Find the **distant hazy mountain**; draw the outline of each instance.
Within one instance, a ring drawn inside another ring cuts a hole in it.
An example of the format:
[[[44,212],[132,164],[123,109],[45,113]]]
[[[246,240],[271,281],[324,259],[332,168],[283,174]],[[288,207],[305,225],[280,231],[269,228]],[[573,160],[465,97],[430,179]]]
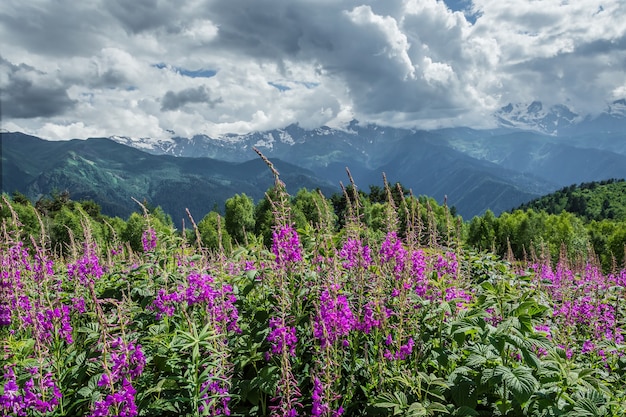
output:
[[[596,117],[580,117],[562,106],[545,109],[541,103],[535,102],[528,106],[507,106],[500,114],[503,127],[491,130],[456,128],[425,131],[366,125],[354,121],[344,129],[319,128],[306,130],[294,124],[282,129],[216,138],[199,135],[189,138],[176,137],[164,140],[117,137],[82,141],[48,142],[16,133],[2,133],[3,191],[19,190],[34,198],[55,189],[68,189],[75,198],[93,198],[104,206],[106,213],[124,214],[135,208],[130,200],[130,196],[160,205],[175,218],[181,218],[185,206],[202,215],[217,205],[221,209],[225,200],[236,193],[244,192],[258,200],[271,184],[271,174],[251,149],[255,146],[276,163],[286,184],[294,191],[303,186],[323,189],[328,196],[339,189],[339,182],[347,183],[346,167],[350,170],[358,186],[366,189],[370,184],[382,185],[382,172],[392,184],[398,181],[418,195],[429,195],[442,202],[444,198],[466,219],[490,209],[498,213],[571,184],[626,177],[626,100],[611,103],[606,112]]]
[[[626,101],[615,101],[604,113],[594,118],[578,116],[562,105],[546,109],[539,101],[527,106],[508,106],[500,112],[502,128],[490,130],[475,130],[467,128],[442,129],[429,132],[359,124],[354,122],[344,129],[322,128],[307,130],[293,124],[283,129],[239,135],[230,135],[216,139],[205,136],[196,136],[190,139],[176,138],[166,144],[153,143],[151,152],[185,156],[202,155],[232,161],[240,161],[250,156],[249,148],[256,146],[271,158],[277,158],[308,169],[336,184],[346,180],[345,168],[349,167],[358,185],[380,184],[383,171],[391,181],[400,181],[418,194],[428,194],[440,200],[445,196],[466,216],[482,212],[487,206],[495,212],[508,209],[533,195],[541,195],[574,183],[626,177]],[[144,149],[150,148],[146,141],[141,142]],[[138,146],[128,139],[125,143]]]
[[[366,188],[371,184],[382,185],[382,173],[386,174],[390,182],[398,181],[411,188],[415,194],[433,196],[441,203],[446,195],[450,205],[454,205],[462,216],[469,217],[482,213],[488,208],[496,212],[500,212],[558,188],[559,184],[527,173],[520,173],[501,165],[466,154],[455,149],[446,142],[446,136],[441,133],[390,128],[373,125],[362,126],[355,122],[343,130],[333,129],[326,127],[308,130],[292,125],[284,129],[240,135],[232,135],[217,139],[199,136],[190,139],[176,138],[165,147],[153,146],[152,151],[184,156],[191,155],[203,155],[231,161],[240,161],[249,157],[251,148],[256,147],[269,157],[283,160],[312,171],[318,176],[337,185],[348,181],[345,168],[349,168],[358,186]],[[124,139],[124,143],[133,145],[132,141]]]
[[[564,105],[545,106],[537,100],[529,104],[508,104],[494,114],[500,126],[520,130],[527,130],[555,136],[575,136],[582,133],[597,132],[601,133],[620,132],[624,133],[626,129],[626,100],[622,99],[612,102],[600,115],[581,115],[577,114]]]
[[[543,104],[538,101],[534,101],[529,105],[509,104],[501,109],[495,114],[501,126],[519,129],[531,130],[549,134],[557,134],[581,121],[583,119],[564,105],[559,105],[548,108],[544,108]]]

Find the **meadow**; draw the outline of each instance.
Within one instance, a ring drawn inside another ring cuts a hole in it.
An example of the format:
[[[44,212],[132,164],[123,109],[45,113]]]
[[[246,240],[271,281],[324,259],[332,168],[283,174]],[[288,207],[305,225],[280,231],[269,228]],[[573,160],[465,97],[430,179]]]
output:
[[[320,206],[316,222],[296,229],[288,197],[277,176],[271,204],[272,221],[270,245],[252,235],[231,248],[204,248],[197,226],[192,229],[192,240],[161,230],[147,211],[143,217],[141,248],[135,249],[116,234],[106,240],[96,239],[85,217],[81,235],[72,234],[63,252],[52,246],[46,232],[36,236],[26,233],[8,198],[0,203],[13,214],[3,222],[0,240],[1,273],[0,290],[0,414],[8,416],[218,416],[222,415],[283,416],[481,416],[620,416],[626,414],[626,363],[624,339],[626,332],[626,270],[603,272],[590,256],[585,262],[531,253],[526,260],[500,259],[488,252],[476,252],[465,246],[451,224],[433,226],[434,217],[416,217],[413,206],[396,206],[391,195],[383,213],[384,223],[375,233],[364,224],[357,199],[347,198],[347,215],[339,231],[332,216]]]

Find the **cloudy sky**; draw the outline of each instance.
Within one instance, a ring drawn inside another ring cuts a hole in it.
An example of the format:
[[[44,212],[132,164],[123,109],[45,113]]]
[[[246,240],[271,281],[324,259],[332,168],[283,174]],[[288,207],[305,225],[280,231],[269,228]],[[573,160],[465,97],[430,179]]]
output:
[[[490,126],[492,112],[509,103],[526,103],[539,99],[546,104],[565,104],[580,114],[599,113],[612,101],[626,97],[626,4],[621,0],[279,0],[1,0],[0,5],[0,59],[1,129],[21,131],[52,139],[118,135],[148,137],[190,136],[197,133],[213,136],[282,127],[297,122],[303,127],[340,126],[353,119],[386,125],[426,128],[461,125],[480,128]]]

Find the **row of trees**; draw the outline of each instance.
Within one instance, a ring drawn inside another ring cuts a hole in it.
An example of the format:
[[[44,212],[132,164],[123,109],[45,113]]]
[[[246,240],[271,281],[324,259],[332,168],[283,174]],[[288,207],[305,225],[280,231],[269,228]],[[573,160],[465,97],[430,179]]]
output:
[[[563,210],[557,213],[552,205],[545,210],[528,208],[502,213],[499,217],[490,211],[465,222],[445,205],[439,205],[433,198],[415,197],[399,183],[388,187],[370,186],[369,193],[350,185],[342,192],[326,198],[318,191],[302,189],[287,202],[297,229],[304,232],[321,225],[329,225],[341,233],[348,217],[352,216],[367,227],[368,233],[380,235],[384,234],[391,218],[398,223],[398,231],[404,238],[409,229],[422,244],[436,242],[450,246],[460,241],[468,247],[493,252],[503,257],[525,259],[548,254],[555,260],[564,255],[573,260],[586,260],[595,255],[606,271],[623,265],[626,240],[626,218],[594,220]],[[145,202],[127,219],[102,215],[99,205],[92,201],[73,202],[67,193],[56,193],[33,204],[20,193],[12,195],[14,213],[23,225],[22,232],[26,235],[48,235],[54,249],[61,252],[70,245],[73,239],[80,239],[87,225],[97,241],[107,242],[118,236],[137,252],[142,249],[141,237],[149,214],[150,227],[164,234],[173,233],[173,220],[159,207],[154,207]],[[209,249],[230,252],[234,247],[258,241],[269,247],[272,237],[272,227],[276,212],[275,202],[278,197],[272,187],[267,192],[265,198],[257,202],[245,194],[237,194],[226,201],[222,212],[216,208],[197,221],[190,217],[185,224],[195,224],[175,232],[183,234],[190,243],[198,243]],[[602,194],[602,198],[613,198],[611,193],[602,188],[626,185],[622,182],[609,181],[599,184],[585,184],[556,193],[570,196],[570,200],[578,198],[581,192]],[[5,204],[0,213],[0,218],[7,218],[13,215]],[[547,197],[540,201],[555,201],[567,205],[559,198]]]
[[[609,219],[586,221],[571,213],[564,211],[558,214],[548,214],[547,212],[529,209],[503,213],[497,217],[488,210],[483,216],[475,217],[467,224],[464,243],[477,249],[491,251],[501,256],[518,259],[531,259],[536,255],[549,254],[554,261],[565,255],[569,259],[575,261],[586,261],[592,258],[600,263],[605,271],[622,267],[625,261],[626,239],[626,221]]]
[[[411,196],[409,191],[400,184],[390,187],[370,186],[370,193],[348,186],[343,193],[326,198],[317,190],[300,189],[287,203],[297,229],[304,231],[319,225],[329,225],[340,233],[349,216],[354,217],[367,226],[370,233],[382,235],[386,230],[386,223],[398,212],[399,229],[403,235],[409,227],[417,231],[418,238],[425,242],[430,239],[448,242],[461,235],[461,218],[431,198]],[[55,193],[32,204],[23,194],[15,193],[11,197],[4,195],[3,199],[12,200],[12,205],[4,205],[0,212],[0,218],[8,218],[15,215],[23,225],[21,232],[26,236],[48,236],[53,248],[60,252],[71,245],[73,239],[80,239],[87,226],[96,241],[106,242],[118,237],[129,244],[133,250],[140,251],[142,247],[141,237],[149,214],[150,227],[165,234],[172,233],[173,221],[160,207],[155,207],[144,201],[126,220],[102,214],[99,204],[89,200],[78,202],[71,200],[68,193]],[[245,194],[238,194],[226,200],[223,210],[214,209],[203,216],[199,221],[193,218],[194,212],[183,223],[183,230],[178,231],[191,243],[199,241],[205,248],[229,251],[234,247],[258,240],[267,246],[271,245],[273,220],[276,214],[274,205],[278,197],[274,188],[269,188],[264,199],[257,202]]]

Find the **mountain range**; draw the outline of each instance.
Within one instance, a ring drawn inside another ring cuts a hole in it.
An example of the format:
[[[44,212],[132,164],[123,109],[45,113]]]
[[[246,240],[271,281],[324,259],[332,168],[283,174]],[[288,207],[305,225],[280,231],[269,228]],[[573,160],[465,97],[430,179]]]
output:
[[[326,196],[339,191],[339,182],[347,183],[346,167],[350,171],[358,187],[381,185],[383,172],[391,183],[400,182],[418,195],[429,195],[442,202],[444,198],[466,219],[490,209],[497,214],[567,185],[613,178],[626,178],[626,100],[612,102],[605,113],[593,117],[577,115],[565,106],[546,107],[537,101],[526,106],[514,105],[504,106],[496,115],[501,127],[488,130],[453,128],[428,131],[396,128],[353,122],[341,129],[328,128],[305,129],[297,125],[275,130],[214,138],[202,135],[158,140],[123,137],[100,138],[52,142],[19,133],[2,132],[2,192],[18,190],[34,200],[54,190],[68,190],[74,199],[89,198],[99,202],[107,214],[124,216],[137,208],[131,197],[159,205],[175,219],[185,218],[184,208],[188,208],[197,218],[214,208],[222,209],[224,200],[243,191],[257,202],[274,181],[270,171],[251,149],[257,148],[274,163],[291,193],[302,187],[321,189]]]

